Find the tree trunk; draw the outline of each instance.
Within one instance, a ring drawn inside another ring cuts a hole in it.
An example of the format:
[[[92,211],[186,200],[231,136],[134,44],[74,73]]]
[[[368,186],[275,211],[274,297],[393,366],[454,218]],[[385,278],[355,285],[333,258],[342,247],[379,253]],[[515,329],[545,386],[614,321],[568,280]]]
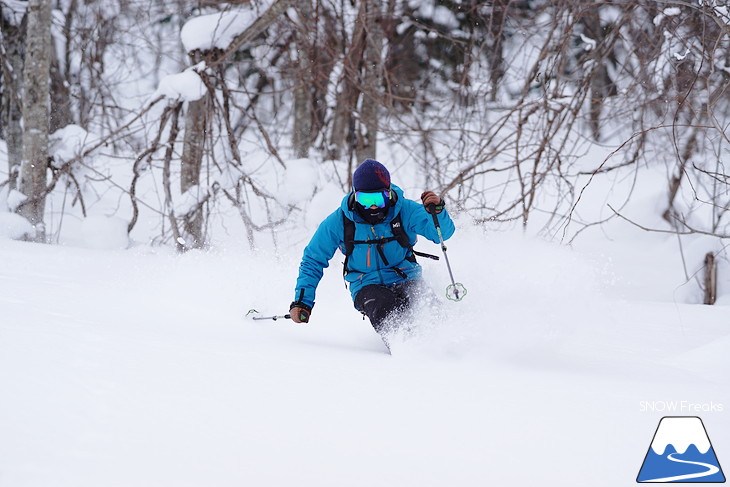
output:
[[[181,194],[193,188],[199,186],[208,124],[209,94],[206,94],[202,99],[189,102],[185,123],[185,132],[183,148],[181,159]],[[186,248],[202,248],[205,244],[205,239],[203,233],[203,222],[202,207],[198,207],[195,211],[184,219],[183,225],[185,236]]]
[[[207,93],[204,97],[198,100],[189,102],[185,123],[185,134],[183,148],[183,152],[181,158],[181,193],[184,193],[193,187],[199,185],[202,161],[204,153],[205,136],[207,132],[208,108],[208,100],[209,96]]]
[[[705,262],[705,271],[704,294],[704,304],[711,305],[715,304],[717,293],[717,264],[713,252],[706,253]]]
[[[491,48],[486,49],[485,54],[488,60],[491,86],[490,101],[497,101],[498,90],[498,86],[505,74],[503,51],[505,36],[505,23],[508,16],[509,0],[494,0],[492,7],[492,14],[490,18],[489,30],[492,42]],[[472,35],[477,35],[473,32]]]
[[[360,128],[358,135],[356,152],[358,161],[362,161],[368,158],[376,159],[379,113],[381,105],[382,66],[381,59],[383,47],[383,30],[381,24],[380,2],[375,0],[363,0],[365,7],[365,27],[366,31],[363,74],[364,90],[361,97]]]
[[[208,127],[208,114],[210,107],[210,96],[207,92],[202,98],[189,102],[185,119],[185,133],[183,143],[183,151],[181,157],[180,190],[182,194],[192,189],[199,192],[200,178],[204,155],[205,143]],[[204,248],[205,240],[203,233],[203,222],[202,206],[199,206],[189,214],[184,216],[182,224],[185,244],[183,249]],[[205,53],[196,51],[188,54],[193,65],[200,63],[204,59]]]
[[[586,35],[595,41],[595,45],[589,53],[592,67],[590,71],[590,95],[589,124],[595,141],[601,141],[601,115],[603,111],[605,99],[612,94],[612,84],[606,64],[608,60],[605,31],[601,24],[600,5],[588,9],[581,18]]]
[[[686,143],[678,165],[678,172],[673,176],[669,186],[668,205],[662,216],[669,224],[676,228],[677,223],[675,220],[674,202],[685,173],[686,167],[697,146],[697,138],[698,130],[696,127],[689,137]]]
[[[337,96],[335,112],[333,116],[332,128],[328,158],[334,160],[340,158],[346,142],[351,141],[350,134],[354,125],[354,117],[360,92],[360,70],[365,48],[367,5],[367,0],[361,0],[354,32],[343,63],[343,73],[340,81],[341,89]]]
[[[59,59],[56,53],[56,48],[51,48],[50,83],[51,107],[49,132],[52,133],[72,123],[73,123],[72,107],[69,88],[70,84],[67,81],[67,73],[64,72]]]
[[[23,118],[24,122],[23,141],[23,151],[20,180],[20,190],[29,198],[18,209],[18,213],[26,218],[34,227],[36,234],[29,239],[38,242],[45,242],[44,216],[46,189],[46,175],[48,164],[48,138],[50,107],[49,84],[51,49],[51,0],[30,0],[28,6],[28,18],[24,75]]]
[[[300,22],[298,26],[297,46],[298,62],[298,75],[295,80],[296,86],[294,94],[294,123],[292,137],[292,145],[297,158],[308,158],[312,136],[312,130],[313,104],[311,87],[313,83],[312,76],[312,63],[311,40],[312,30],[310,29],[312,14],[311,0],[301,0],[297,6]]]
[[[10,189],[17,189],[17,180],[22,158],[22,103],[24,51],[24,27],[20,25],[13,25],[0,18],[3,35],[4,47],[8,63],[2,62],[2,75],[3,81],[2,98],[2,124],[4,128],[8,154],[8,169]]]

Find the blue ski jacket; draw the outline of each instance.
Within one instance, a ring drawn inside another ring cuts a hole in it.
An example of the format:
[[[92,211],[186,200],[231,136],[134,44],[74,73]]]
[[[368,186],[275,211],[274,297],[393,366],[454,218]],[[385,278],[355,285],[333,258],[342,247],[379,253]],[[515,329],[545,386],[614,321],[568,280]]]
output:
[[[435,243],[439,243],[438,234],[431,215],[425,209],[422,204],[405,198],[401,189],[395,185],[391,185],[396,201],[390,207],[384,221],[375,225],[371,225],[363,220],[356,212],[348,207],[349,194],[343,198],[341,206],[321,223],[304,251],[297,280],[294,300],[313,307],[315,302],[315,291],[337,248],[345,255],[344,234],[345,230],[343,215],[355,223],[354,241],[375,241],[393,236],[391,221],[400,213],[403,228],[413,247],[419,234]],[[356,244],[346,263],[345,279],[349,286],[353,301],[360,290],[365,286],[373,284],[389,285],[421,278],[421,267],[412,256],[412,250],[401,246],[395,239],[383,244],[379,251],[377,244]],[[445,209],[437,215],[440,224],[443,238],[448,240],[453,234],[456,227]]]

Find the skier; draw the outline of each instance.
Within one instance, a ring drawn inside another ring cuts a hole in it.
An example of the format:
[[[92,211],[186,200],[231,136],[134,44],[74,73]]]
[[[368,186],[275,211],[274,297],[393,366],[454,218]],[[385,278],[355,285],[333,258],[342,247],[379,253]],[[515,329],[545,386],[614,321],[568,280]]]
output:
[[[353,176],[353,189],[342,201],[341,206],[321,223],[304,251],[295,292],[295,298],[290,307],[291,318],[295,323],[308,322],[315,300],[315,292],[326,268],[338,247],[345,256],[343,273],[345,280],[349,285],[355,308],[367,316],[373,327],[388,345],[387,336],[400,314],[409,310],[424,286],[421,277],[422,268],[416,261],[416,255],[435,257],[413,251],[417,233],[438,244],[439,240],[431,212],[436,213],[441,227],[443,238],[448,239],[455,231],[454,224],[444,207],[444,201],[432,191],[426,191],[421,194],[422,205],[404,197],[401,189],[391,183],[389,171],[378,160],[366,159],[356,170]]]

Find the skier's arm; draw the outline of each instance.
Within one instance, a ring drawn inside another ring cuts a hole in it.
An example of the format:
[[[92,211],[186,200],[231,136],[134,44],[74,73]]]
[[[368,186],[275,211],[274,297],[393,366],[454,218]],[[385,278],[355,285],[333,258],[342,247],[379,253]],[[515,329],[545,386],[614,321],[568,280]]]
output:
[[[323,275],[324,269],[328,267],[330,261],[338,247],[343,235],[341,211],[337,210],[328,217],[321,223],[304,251],[302,260],[299,269],[299,274],[296,285],[294,301],[291,305],[302,304],[310,310],[314,306],[316,289]]]
[[[409,230],[425,237],[429,240],[435,243],[439,243],[439,238],[432,216],[423,205],[412,200],[405,199],[404,204],[405,209],[409,212],[408,227]],[[444,240],[449,238],[455,233],[455,226],[445,207],[437,216]]]

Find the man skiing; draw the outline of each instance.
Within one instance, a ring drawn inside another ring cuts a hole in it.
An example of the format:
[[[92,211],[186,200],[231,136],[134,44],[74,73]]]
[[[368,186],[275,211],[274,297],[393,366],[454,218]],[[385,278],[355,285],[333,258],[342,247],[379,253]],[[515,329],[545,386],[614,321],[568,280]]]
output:
[[[419,234],[436,243],[440,243],[431,212],[436,214],[441,227],[443,238],[448,239],[455,231],[454,224],[444,207],[444,201],[432,191],[426,191],[421,196],[422,204],[405,198],[401,189],[392,184],[388,170],[378,161],[367,159],[353,173],[353,189],[342,201],[341,206],[321,223],[304,251],[297,280],[294,300],[290,306],[291,319],[297,323],[308,322],[315,300],[315,291],[330,260],[338,248],[345,254],[344,277],[349,285],[355,308],[367,315],[373,327],[387,342],[386,338],[398,315],[412,307],[422,285],[421,266],[416,262],[413,247]]]

